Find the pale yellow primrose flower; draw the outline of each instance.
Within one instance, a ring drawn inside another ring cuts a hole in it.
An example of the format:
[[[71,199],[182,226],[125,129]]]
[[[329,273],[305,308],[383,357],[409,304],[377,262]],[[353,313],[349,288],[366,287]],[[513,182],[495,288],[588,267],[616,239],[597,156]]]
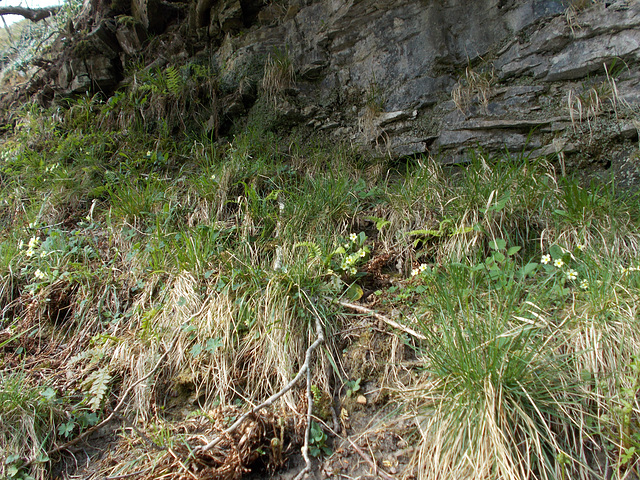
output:
[[[547,265],[545,264],[549,264],[551,261],[551,256],[548,254],[544,255],[542,255],[541,259],[541,263]]]
[[[357,239],[357,235],[355,233],[351,233],[349,237],[351,241],[351,242],[355,242]]]
[[[561,259],[556,259],[554,262],[554,266],[558,268],[561,268],[564,264],[563,260]]]
[[[589,283],[587,279],[583,279],[580,284],[580,288],[584,290],[587,290],[589,287]]]
[[[412,277],[416,276],[420,273],[418,268],[414,268],[413,270],[412,268],[411,275]]]
[[[566,274],[566,278],[570,280],[576,280],[578,276],[578,272],[572,269],[569,269]]]

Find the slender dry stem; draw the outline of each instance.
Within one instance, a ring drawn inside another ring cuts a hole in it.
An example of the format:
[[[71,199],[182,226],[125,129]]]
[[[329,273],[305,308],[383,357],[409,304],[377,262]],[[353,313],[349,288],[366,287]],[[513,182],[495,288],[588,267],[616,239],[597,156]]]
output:
[[[391,319],[373,310],[363,306],[339,300],[334,300],[335,303],[344,307],[362,313],[364,313],[384,322],[392,327],[400,330],[422,340],[427,339],[424,335]]]

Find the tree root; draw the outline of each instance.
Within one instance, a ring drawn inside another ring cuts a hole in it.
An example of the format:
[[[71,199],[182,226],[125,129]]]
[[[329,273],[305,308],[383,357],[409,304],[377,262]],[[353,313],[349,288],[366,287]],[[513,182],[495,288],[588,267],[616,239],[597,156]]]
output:
[[[270,406],[276,401],[293,388],[310,369],[310,363],[312,354],[325,339],[319,316],[316,316],[316,332],[317,338],[307,349],[304,363],[295,377],[284,387],[265,401],[246,413],[236,420],[232,425],[222,432],[215,438],[206,444],[195,449],[194,453],[203,453],[209,450],[218,444],[224,437],[238,428],[248,417],[253,415],[260,410]]]

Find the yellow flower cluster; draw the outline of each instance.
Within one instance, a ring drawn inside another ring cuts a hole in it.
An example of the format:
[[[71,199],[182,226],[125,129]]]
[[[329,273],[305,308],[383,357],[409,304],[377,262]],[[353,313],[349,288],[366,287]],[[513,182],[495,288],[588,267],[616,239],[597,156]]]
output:
[[[28,258],[34,256],[36,250],[39,244],[39,238],[37,237],[32,237],[29,241],[27,246],[27,250],[25,254]],[[21,246],[22,249],[22,243],[20,246]]]
[[[428,268],[426,264],[423,263],[417,268],[412,269],[411,276],[413,277],[425,272],[427,269]]]
[[[568,280],[575,281],[578,279],[578,272],[573,269],[568,269],[565,273],[565,275]],[[541,256],[540,262],[545,265],[552,263],[552,258],[550,254],[545,254]],[[560,269],[565,266],[565,262],[561,259],[554,259],[553,264],[556,268]],[[580,284],[580,288],[587,290],[589,285],[587,280],[583,279]],[[580,250],[584,249],[584,245],[577,245]]]

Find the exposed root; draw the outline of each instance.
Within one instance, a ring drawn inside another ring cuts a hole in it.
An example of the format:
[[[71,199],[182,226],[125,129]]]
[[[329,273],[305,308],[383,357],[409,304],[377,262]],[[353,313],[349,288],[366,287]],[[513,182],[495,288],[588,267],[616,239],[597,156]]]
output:
[[[307,420],[305,434],[304,444],[301,450],[301,452],[305,461],[305,468],[298,473],[294,480],[300,480],[311,471],[311,461],[308,454],[311,431],[311,420],[313,412],[313,400],[314,402],[311,386],[312,379],[311,376],[311,369],[307,367],[307,382],[306,389],[308,405],[307,414]]]
[[[307,372],[310,368],[311,356],[318,346],[325,341],[324,334],[319,316],[316,311],[316,330],[317,338],[309,347],[306,352],[305,360],[298,373],[288,384],[265,401],[243,415],[227,429],[222,432],[215,438],[204,445],[197,448],[194,453],[198,455],[201,455],[217,445],[228,435],[233,432],[241,426],[247,418],[254,415],[261,409],[271,406],[280,398],[294,387]]]

